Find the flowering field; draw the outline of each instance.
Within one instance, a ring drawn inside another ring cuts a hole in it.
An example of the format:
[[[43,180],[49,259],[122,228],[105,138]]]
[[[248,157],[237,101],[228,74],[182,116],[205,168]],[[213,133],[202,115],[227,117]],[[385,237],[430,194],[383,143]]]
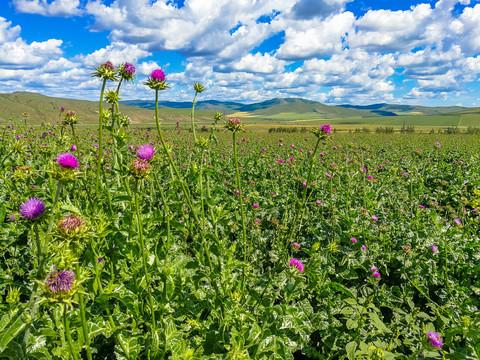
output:
[[[178,123],[175,131],[163,131],[158,115],[156,132],[132,128],[117,104],[121,84],[134,79],[134,67],[127,63],[117,68],[106,62],[93,73],[103,80],[99,105],[99,131],[76,129],[75,109],[59,109],[62,123],[32,127],[26,122],[0,124],[0,242],[2,259],[0,267],[0,359],[480,359],[480,273],[479,258],[480,156],[477,136],[439,135],[346,134],[333,136],[329,125],[318,126],[308,133],[278,134],[244,132],[241,120],[216,114],[210,127],[196,129],[194,115],[190,124]],[[146,83],[152,90],[152,97],[169,88],[162,70],[155,70]],[[194,98],[205,90],[201,84],[194,84]],[[104,91],[114,81],[115,90]]]

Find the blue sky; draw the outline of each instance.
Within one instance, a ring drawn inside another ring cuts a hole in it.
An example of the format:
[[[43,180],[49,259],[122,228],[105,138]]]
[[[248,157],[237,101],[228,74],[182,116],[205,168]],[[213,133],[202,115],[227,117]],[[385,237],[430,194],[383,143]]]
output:
[[[94,67],[108,60],[117,65],[128,61],[137,68],[137,81],[122,87],[122,99],[151,99],[154,95],[143,83],[153,69],[163,68],[172,87],[161,94],[161,100],[184,101],[193,99],[193,82],[201,82],[208,89],[198,98],[237,101],[249,103],[280,97],[301,97],[329,104],[369,104],[383,102],[435,106],[446,105],[480,106],[480,87],[478,83],[480,68],[480,0],[387,1],[381,0],[2,0],[0,11],[0,92],[33,91],[52,96],[96,100],[99,96],[100,80],[90,77]]]

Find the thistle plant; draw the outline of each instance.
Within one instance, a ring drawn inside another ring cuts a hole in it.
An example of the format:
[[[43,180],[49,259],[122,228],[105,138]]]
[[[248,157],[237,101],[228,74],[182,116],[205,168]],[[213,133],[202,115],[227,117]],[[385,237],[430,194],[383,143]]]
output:
[[[199,83],[194,83],[194,87],[195,93],[194,98],[192,104],[191,123],[193,135],[194,135],[194,141],[197,142],[196,129],[195,119],[194,112],[195,111],[196,99],[198,94],[203,92],[205,89],[203,85]]]
[[[66,125],[70,125],[74,139],[75,147],[76,145],[77,150],[79,149],[79,145],[75,130],[74,125],[78,123],[78,118],[75,112],[73,111],[69,111],[64,113],[64,116],[63,121]]]
[[[97,163],[95,193],[98,197],[98,193],[100,186],[100,174],[102,165],[103,149],[103,127],[104,119],[105,115],[103,109],[103,101],[105,88],[107,80],[113,81],[117,81],[117,72],[113,64],[109,61],[100,65],[92,75],[93,77],[97,77],[102,79],[102,86],[100,95],[99,108],[99,143]]]

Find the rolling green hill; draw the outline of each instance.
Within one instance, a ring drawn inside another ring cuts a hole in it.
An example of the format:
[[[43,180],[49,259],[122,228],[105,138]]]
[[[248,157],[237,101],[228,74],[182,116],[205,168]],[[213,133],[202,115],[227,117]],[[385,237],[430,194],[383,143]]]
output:
[[[295,98],[275,99],[252,104],[244,104],[236,102],[226,102],[211,100],[199,101],[196,106],[196,119],[199,125],[210,124],[216,111],[222,112],[227,116],[238,116],[247,124],[255,124],[259,126],[291,125],[302,126],[313,126],[327,120],[333,125],[346,128],[369,126],[393,126],[444,127],[449,126],[480,127],[480,108],[448,107],[431,107],[391,104],[376,104],[365,106],[345,105],[339,106],[327,105],[314,101]],[[0,94],[0,118],[4,121],[10,119],[21,119],[24,111],[30,114],[29,122],[36,124],[46,121],[52,123],[61,120],[60,107],[77,112],[80,125],[95,126],[98,122],[98,102],[48,97],[40,94],[27,92],[17,92],[9,94]],[[122,113],[129,116],[134,124],[154,125],[154,101],[133,100],[121,102],[120,109]],[[173,124],[178,121],[185,123],[190,121],[192,102],[160,102],[159,115],[163,124]]]

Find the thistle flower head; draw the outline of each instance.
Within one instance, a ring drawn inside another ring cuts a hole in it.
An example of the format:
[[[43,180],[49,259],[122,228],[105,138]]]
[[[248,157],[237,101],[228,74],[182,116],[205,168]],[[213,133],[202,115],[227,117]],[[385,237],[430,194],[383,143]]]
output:
[[[105,95],[105,99],[107,102],[108,103],[114,105],[114,104],[118,104],[118,101],[121,100],[121,99],[118,93],[114,90],[108,90]]]
[[[132,175],[138,178],[143,178],[147,176],[151,169],[151,167],[148,163],[148,161],[140,158],[136,158],[132,160],[130,168]]]
[[[244,130],[242,122],[239,118],[233,117],[232,118],[228,118],[228,119],[225,123],[225,128],[230,131],[235,132],[242,130]]]
[[[194,83],[194,90],[198,93],[202,93],[205,89],[205,88],[202,84],[198,83]]]
[[[64,120],[63,120],[65,124],[71,125],[72,124],[76,124],[78,121],[78,119],[76,115],[75,111],[69,111],[64,114]]]
[[[45,285],[46,285],[52,294],[62,293],[66,293],[72,290],[75,280],[75,273],[71,270],[64,270],[59,272],[58,270],[54,270],[48,274]]]
[[[431,332],[427,334],[427,337],[433,347],[441,348],[443,345],[443,341],[439,334],[435,332]]]
[[[106,62],[101,64],[98,68],[96,67],[94,72],[92,74],[93,77],[98,77],[102,79],[107,80],[116,81],[116,71],[114,65],[109,61]]]
[[[125,62],[120,66],[119,70],[118,70],[121,77],[123,79],[127,81],[133,82],[136,76],[135,75],[135,67],[131,64],[127,62]]]
[[[38,218],[43,214],[45,210],[45,206],[42,200],[38,199],[34,197],[30,197],[24,204],[20,206],[20,210],[23,217],[30,220],[34,220]]]
[[[295,258],[292,258],[290,261],[290,266],[297,268],[299,272],[303,272],[305,268],[302,262]]]
[[[61,154],[56,158],[56,162],[61,165],[62,168],[77,168],[79,165],[77,158],[73,155],[69,153],[66,152]]]
[[[85,231],[85,221],[81,217],[73,215],[69,215],[64,217],[57,222],[57,227],[61,235],[69,237],[76,235]]]
[[[169,88],[169,86],[166,82],[166,77],[164,71],[161,69],[157,69],[153,70],[150,76],[145,83],[145,85],[149,86],[151,89],[159,91]]]
[[[155,153],[155,148],[154,150],[153,146],[146,144],[147,145],[143,145],[137,149],[137,154],[138,158],[139,158],[146,161],[150,161],[153,157]]]
[[[329,124],[325,124],[316,129],[315,129],[312,131],[315,136],[320,139],[327,139],[331,134],[331,128]]]

